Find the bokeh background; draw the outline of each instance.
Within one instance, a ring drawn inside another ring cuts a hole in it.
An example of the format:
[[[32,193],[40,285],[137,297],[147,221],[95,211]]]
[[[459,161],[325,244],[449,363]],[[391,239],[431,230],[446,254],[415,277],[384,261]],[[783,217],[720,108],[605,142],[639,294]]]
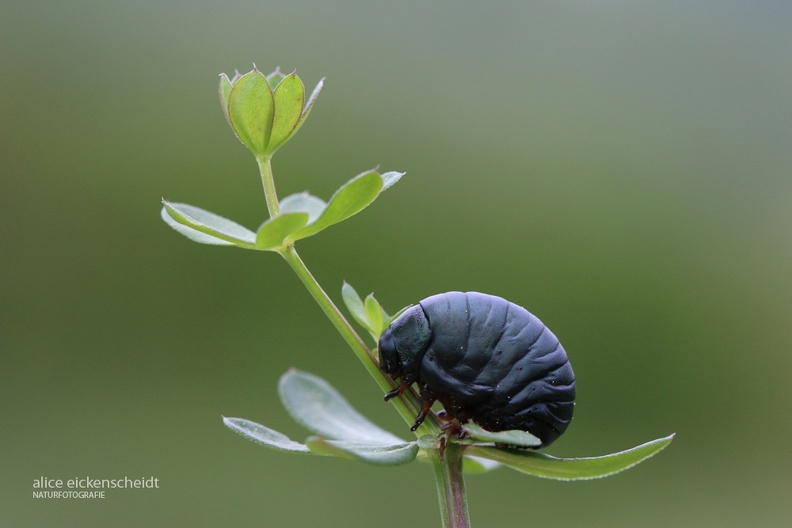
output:
[[[423,464],[384,469],[342,460],[281,454],[247,442],[222,426],[220,415],[248,417],[302,440],[307,435],[279,406],[275,384],[291,366],[323,375],[376,422],[408,438],[407,426],[380,400],[382,395],[278,256],[191,243],[160,222],[160,197],[199,205],[254,229],[266,216],[254,160],[227,127],[216,99],[217,74],[223,72],[296,68],[310,89],[322,76],[328,80],[308,122],[273,161],[280,196],[305,190],[326,198],[345,180],[373,166],[408,174],[360,216],[299,244],[302,257],[338,303],[343,279],[393,310],[446,290],[477,290],[504,296],[536,313],[563,341],[578,375],[579,397],[574,424],[548,452],[562,457],[605,454],[676,432],[671,448],[633,470],[605,480],[574,483],[539,480],[504,469],[467,479],[473,526],[783,526],[792,517],[790,355],[792,340],[792,4],[782,1],[437,1],[74,1],[4,2],[0,8],[0,245],[1,446],[0,525],[19,527],[191,526],[364,527],[439,526],[432,472]],[[42,475],[50,478],[156,476],[159,490],[110,491],[105,500],[33,500],[32,481]]]

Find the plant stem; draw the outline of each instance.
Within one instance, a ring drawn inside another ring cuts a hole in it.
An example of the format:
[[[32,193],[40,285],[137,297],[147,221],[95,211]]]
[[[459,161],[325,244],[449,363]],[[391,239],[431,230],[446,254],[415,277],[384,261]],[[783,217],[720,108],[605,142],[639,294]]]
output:
[[[467,499],[462,470],[463,456],[463,448],[456,443],[448,442],[441,458],[439,449],[429,449],[427,452],[432,461],[434,469],[443,528],[470,528],[470,523],[467,506]]]
[[[287,262],[325,314],[357,356],[364,364],[370,372],[378,370],[373,361],[373,356],[371,352],[340,311],[321,287],[300,258],[293,246],[289,246],[280,253]]]
[[[276,216],[279,212],[279,203],[276,192],[274,182],[271,166],[271,157],[257,156],[257,160],[261,176],[266,202],[270,218]]]

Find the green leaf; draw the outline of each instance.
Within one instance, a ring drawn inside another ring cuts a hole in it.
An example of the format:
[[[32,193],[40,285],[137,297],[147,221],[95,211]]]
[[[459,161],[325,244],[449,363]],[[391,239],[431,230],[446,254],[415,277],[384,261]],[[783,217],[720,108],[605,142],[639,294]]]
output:
[[[310,449],[305,445],[301,444],[290,439],[286,436],[278,432],[257,423],[241,418],[229,418],[223,417],[223,421],[226,426],[244,437],[255,442],[277,450],[291,452],[309,453]]]
[[[516,430],[512,430],[496,432],[490,432],[473,423],[467,423],[462,428],[469,434],[461,443],[470,443],[478,441],[483,442],[491,442],[513,446],[528,447],[539,447],[542,443],[540,439],[526,431]]]
[[[518,471],[540,477],[561,480],[585,480],[605,477],[625,470],[651,457],[666,447],[673,440],[673,435],[649,442],[625,451],[599,457],[579,458],[557,458],[546,454],[523,450],[472,445],[468,447],[466,453],[473,456],[478,456],[499,462]]]
[[[386,322],[391,319],[372,294],[368,295],[364,302],[353,288],[348,283],[344,282],[342,289],[342,297],[347,307],[355,320],[368,331],[376,342],[387,326]]]
[[[302,212],[308,214],[308,223],[314,222],[323,212],[327,205],[323,200],[304,191],[303,193],[293,194],[282,199],[279,204],[281,214],[285,213]]]
[[[390,186],[401,177],[401,173],[392,172],[382,176],[373,171],[358,175],[338,189],[327,203],[318,198],[307,193],[293,194],[280,201],[280,213],[293,212],[303,212],[308,214],[309,218],[306,225],[291,235],[290,240],[294,241],[309,237],[356,214],[372,203],[385,187],[386,183]]]
[[[307,445],[291,440],[285,435],[260,424],[241,418],[229,418],[223,417],[224,424],[231,430],[252,441],[278,451],[340,457],[347,459],[361,460],[376,465],[399,465],[413,461],[416,457],[418,448],[415,442],[402,442],[392,445],[385,445],[373,443],[328,440],[317,437],[308,438]]]
[[[322,78],[314,89],[312,93],[305,104],[300,119],[294,129],[292,135],[296,133],[300,129],[311,110],[315,101],[319,94],[323,86],[324,78]]]
[[[252,231],[232,221],[194,206],[178,203],[171,203],[163,200],[164,207],[161,214],[163,220],[180,233],[197,242],[220,245],[233,245],[254,250],[256,236]]]
[[[463,459],[463,471],[467,474],[478,474],[488,472],[498,468],[502,465],[501,464],[492,460],[478,457],[466,456]]]
[[[165,223],[178,232],[188,238],[196,242],[207,244],[226,246],[231,246],[236,245],[229,242],[207,235],[196,230],[181,224],[172,218],[164,206],[161,210],[161,217]]]
[[[380,192],[384,191],[388,189],[400,180],[405,173],[396,172],[392,171],[382,174],[381,176],[383,180],[383,186]]]
[[[266,155],[273,124],[274,110],[274,97],[266,77],[255,69],[239,78],[232,88],[229,95],[228,106],[229,119],[234,130],[241,141],[256,155]]]
[[[230,126],[231,124],[228,111],[228,103],[231,90],[233,85],[231,81],[228,76],[223,72],[220,76],[219,94],[221,105],[224,115]]]
[[[354,288],[346,282],[344,282],[342,288],[342,298],[353,318],[362,326],[371,332],[368,322],[366,311],[366,309],[362,300]]]
[[[288,213],[280,214],[264,222],[257,232],[256,239],[256,245],[258,249],[267,250],[275,250],[281,247],[288,242],[287,239],[291,234],[300,229],[308,222],[308,213]]]
[[[384,323],[389,317],[383,310],[378,302],[374,297],[373,294],[369,294],[365,300],[365,308],[370,329],[375,334],[374,337],[377,341],[385,328]]]
[[[318,437],[311,437],[305,442],[313,453],[338,456],[351,459],[356,459],[376,465],[399,465],[411,462],[416,458],[419,448],[415,442],[401,443],[391,445],[373,444],[362,442],[331,440]]]
[[[381,191],[383,184],[381,176],[375,172],[368,172],[357,176],[348,182],[334,193],[321,215],[317,220],[295,234],[294,239],[299,240],[313,235],[356,214],[373,202]]]
[[[404,444],[403,440],[375,425],[353,408],[329,383],[315,375],[291,369],[281,377],[278,388],[281,399],[285,408],[296,421],[314,433],[329,439],[383,445]]]
[[[303,83],[294,72],[281,79],[274,92],[274,99],[275,109],[271,134],[267,149],[269,155],[273,153],[289,139],[301,117],[305,93]]]

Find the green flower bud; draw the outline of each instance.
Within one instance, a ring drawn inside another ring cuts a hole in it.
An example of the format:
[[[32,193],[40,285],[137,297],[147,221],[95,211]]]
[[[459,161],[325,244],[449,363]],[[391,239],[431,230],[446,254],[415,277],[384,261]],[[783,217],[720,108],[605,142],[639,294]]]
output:
[[[231,79],[224,73],[220,75],[220,102],[226,118],[238,138],[258,157],[268,158],[297,132],[307,116],[323,85],[323,78],[318,84],[309,98],[305,102],[305,87],[295,72],[283,76],[279,69],[266,76],[255,68],[242,76],[238,71]]]

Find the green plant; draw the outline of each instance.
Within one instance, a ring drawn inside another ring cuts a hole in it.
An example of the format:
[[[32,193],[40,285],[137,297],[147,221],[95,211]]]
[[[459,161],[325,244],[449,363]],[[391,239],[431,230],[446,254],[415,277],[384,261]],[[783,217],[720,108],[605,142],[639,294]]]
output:
[[[278,388],[282,403],[294,419],[314,434],[302,444],[262,425],[242,418],[222,418],[227,427],[253,441],[279,451],[354,459],[376,465],[399,465],[419,459],[431,461],[437,485],[443,526],[455,528],[469,526],[463,474],[487,471],[503,465],[534,476],[563,480],[593,479],[610,475],[631,467],[660,451],[671,442],[673,434],[615,454],[585,458],[557,458],[526,449],[540,445],[539,439],[524,431],[489,432],[471,423],[463,424],[464,435],[448,434],[433,412],[415,432],[417,438],[408,442],[378,427],[357,412],[331,385],[313,374],[292,370],[282,376]],[[304,84],[295,73],[284,75],[278,70],[267,76],[255,70],[232,78],[221,74],[220,95],[222,109],[235,134],[255,156],[259,166],[269,217],[254,231],[198,207],[163,200],[162,219],[176,231],[197,242],[273,252],[283,257],[384,393],[394,390],[396,383],[381,371],[374,353],[310,273],[295,249],[295,242],[314,235],[360,212],[402,177],[403,173],[365,171],[341,186],[327,202],[306,192],[278,199],[271,167],[272,154],[294,135],[306,119],[322,86],[321,81],[306,100]],[[389,315],[371,294],[362,299],[351,285],[344,283],[340,294],[350,314],[376,343],[395,316]],[[391,400],[406,423],[411,424],[422,402],[411,389]]]

